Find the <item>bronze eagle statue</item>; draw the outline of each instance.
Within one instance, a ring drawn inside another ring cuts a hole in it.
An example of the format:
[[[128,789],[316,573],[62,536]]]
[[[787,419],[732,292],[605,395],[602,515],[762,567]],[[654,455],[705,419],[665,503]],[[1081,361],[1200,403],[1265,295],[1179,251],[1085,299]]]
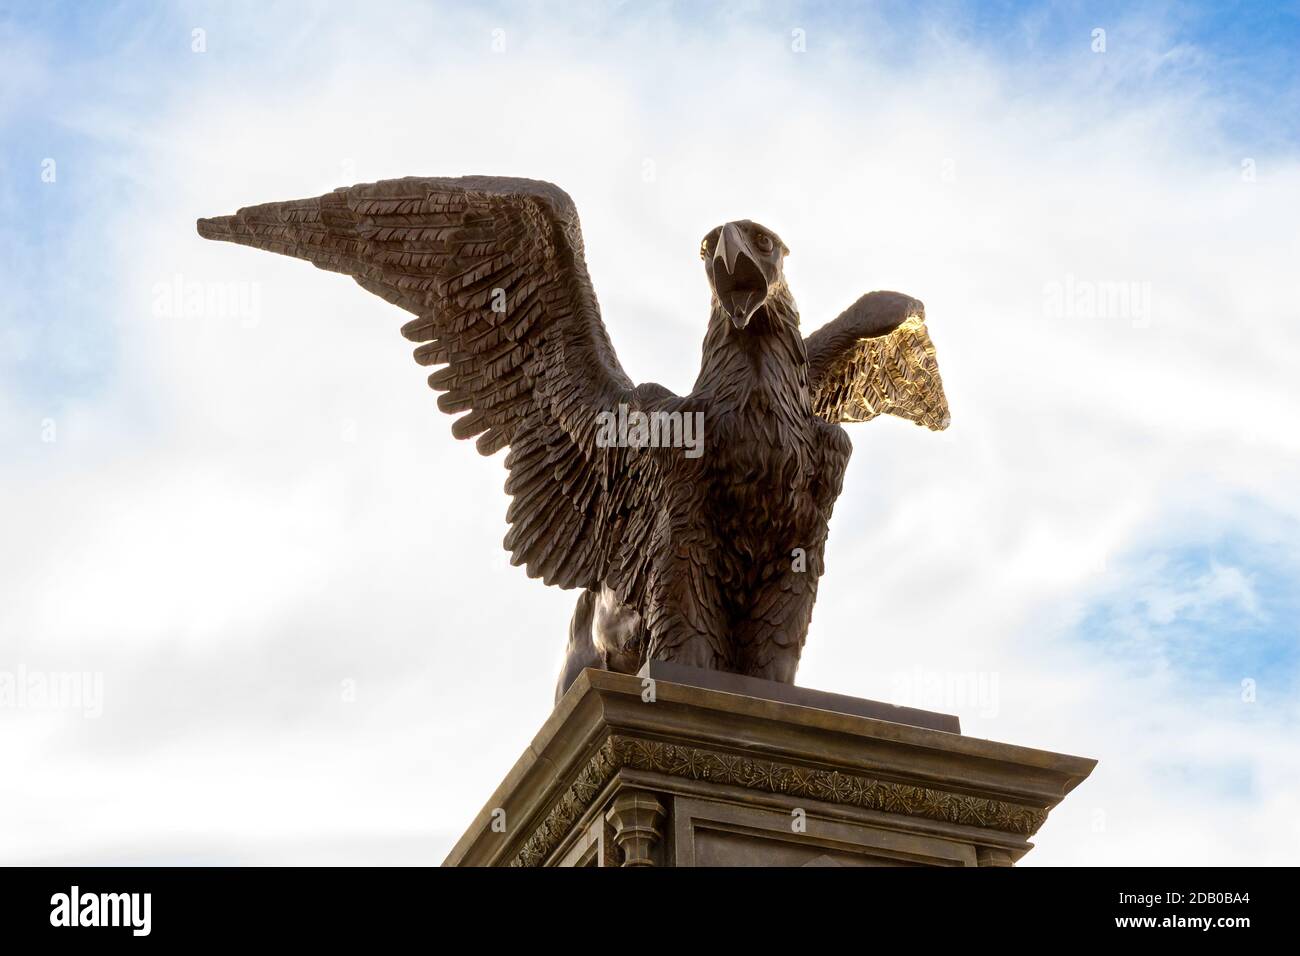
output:
[[[585,264],[578,216],[570,196],[549,182],[476,176],[457,178],[407,178],[341,188],[320,197],[250,206],[230,216],[198,220],[199,235],[289,255],[353,277],[360,286],[415,315],[402,328],[420,365],[441,367],[428,378],[457,438],[474,438],[483,456],[507,448],[508,532],[503,542],[512,562],[549,584],[581,590],[556,699],[586,666],[634,673],[648,660],[664,660],[793,683],[815,600],[830,519],[852,449],[842,425],[890,413],[939,431],[950,419],[921,301],[892,291],[867,293],[834,320],[806,338],[782,266],[789,249],[772,230],[744,219],[710,230],[699,249],[713,294],[699,375],[690,393],[680,397],[657,383],[634,385],[622,369],[605,329]]]

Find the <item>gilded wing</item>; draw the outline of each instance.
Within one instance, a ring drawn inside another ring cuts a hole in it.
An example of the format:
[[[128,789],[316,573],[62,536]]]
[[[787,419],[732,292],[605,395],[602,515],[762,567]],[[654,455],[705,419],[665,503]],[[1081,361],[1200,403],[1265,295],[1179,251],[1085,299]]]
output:
[[[402,178],[338,189],[321,197],[248,207],[231,216],[199,220],[199,234],[305,259],[321,268],[351,275],[359,285],[418,316],[401,327],[404,336],[421,344],[414,353],[420,364],[445,366],[428,377],[443,412],[464,414],[451,425],[456,438],[475,437],[478,450],[486,456],[508,446],[506,491],[512,496],[505,547],[529,575],[564,588],[600,586],[623,547],[644,536],[642,500],[653,500],[656,480],[652,456],[630,456],[626,449],[596,447],[597,414],[625,404],[635,408],[673,397],[659,385],[633,386],[618,361],[603,324],[585,265],[579,220],[570,196],[552,184],[511,177]]]
[[[916,300],[891,292],[875,292],[864,296],[835,320],[814,333],[805,342],[809,359],[809,381],[814,413],[830,423],[866,422],[881,414],[891,414],[935,430],[945,429],[951,421],[933,346],[924,322],[924,306]]]

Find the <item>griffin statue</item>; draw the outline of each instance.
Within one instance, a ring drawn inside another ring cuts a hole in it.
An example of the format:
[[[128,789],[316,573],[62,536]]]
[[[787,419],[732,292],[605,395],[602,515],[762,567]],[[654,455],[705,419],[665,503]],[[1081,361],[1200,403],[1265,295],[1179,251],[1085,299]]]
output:
[[[871,292],[806,339],[782,268],[788,248],[773,231],[748,220],[725,223],[705,235],[700,252],[713,293],[700,370],[690,394],[678,396],[656,383],[633,385],[614,354],[587,272],[578,217],[570,196],[550,183],[511,177],[402,178],[344,188],[316,198],[259,205],[197,223],[200,235],[293,256],[353,277],[359,285],[416,316],[401,327],[421,365],[441,367],[428,378],[457,438],[473,438],[483,456],[507,448],[508,532],[503,543],[513,562],[550,585],[581,589],[556,699],[586,666],[633,673],[647,660],[665,660],[792,683],[809,626],[831,516],[852,449],[841,423],[866,421],[886,412],[938,431],[950,420],[921,301],[893,292]]]

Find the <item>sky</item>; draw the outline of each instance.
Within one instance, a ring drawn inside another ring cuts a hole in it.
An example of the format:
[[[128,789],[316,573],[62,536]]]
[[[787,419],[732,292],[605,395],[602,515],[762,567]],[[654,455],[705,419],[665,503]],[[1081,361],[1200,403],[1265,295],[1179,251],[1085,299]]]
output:
[[[198,239],[195,218],[396,176],[494,174],[553,180],[576,200],[602,314],[628,375],[685,393],[695,377],[709,304],[697,243],[719,222],[750,217],[778,231],[792,251],[785,270],[809,332],[871,288],[895,288],[924,300],[954,423],[940,435],[891,418],[848,427],[856,450],[833,518],[824,579],[797,682],[808,687],[959,714],[965,734],[1099,759],[1095,773],[1052,814],[1023,865],[1288,864],[1300,859],[1300,298],[1300,150],[1297,4],[589,4],[455,5],[373,0],[362,7],[338,3],[0,4],[0,688],[0,863],[439,863],[548,715],[575,594],[547,588],[507,564],[502,464],[455,440],[399,330],[405,315],[347,280],[294,260]],[[7,685],[58,687],[45,696],[3,696]]]

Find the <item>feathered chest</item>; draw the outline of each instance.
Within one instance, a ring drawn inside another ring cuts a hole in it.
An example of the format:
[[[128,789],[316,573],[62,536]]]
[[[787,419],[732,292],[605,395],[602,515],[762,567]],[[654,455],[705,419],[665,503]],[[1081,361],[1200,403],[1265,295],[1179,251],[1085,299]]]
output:
[[[746,402],[718,415],[713,436],[707,435],[703,460],[709,476],[705,514],[729,552],[745,556],[748,561],[767,561],[777,554],[787,554],[792,541],[805,548],[824,537],[826,518],[838,488],[843,465],[828,451],[829,429],[799,404],[798,394],[753,390]]]
[[[779,502],[805,493],[815,480],[822,460],[820,427],[809,402],[805,364],[788,343],[772,337],[743,348],[722,346],[717,376],[708,401],[703,463],[712,476],[714,488],[730,505],[741,506],[751,499]]]
[[[792,491],[805,487],[815,472],[818,457],[816,423],[809,409],[800,407],[799,394],[775,393],[768,389],[755,389],[748,394],[744,403],[735,407],[720,409],[716,417],[713,437],[706,436],[705,457],[710,470],[726,477],[727,483],[741,490],[748,485],[761,494],[780,489]]]

